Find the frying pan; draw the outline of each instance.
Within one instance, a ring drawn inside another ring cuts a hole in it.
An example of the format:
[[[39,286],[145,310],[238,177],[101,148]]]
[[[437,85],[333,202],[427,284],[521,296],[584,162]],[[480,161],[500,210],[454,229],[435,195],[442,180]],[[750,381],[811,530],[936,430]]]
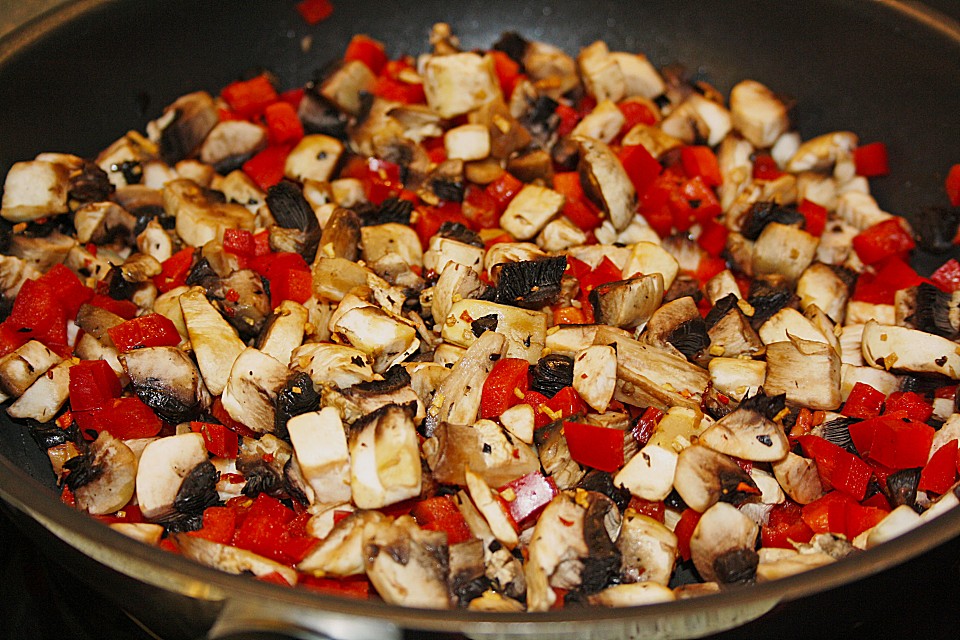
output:
[[[884,208],[918,222],[925,206],[945,204],[942,182],[947,168],[960,160],[960,24],[912,2],[819,0],[794,3],[752,0],[591,1],[336,1],[333,17],[311,28],[300,19],[291,1],[263,0],[212,2],[189,0],[118,2],[88,0],[62,7],[0,41],[0,172],[43,151],[67,151],[90,157],[128,129],[139,129],[179,95],[199,88],[214,92],[248,69],[267,68],[289,89],[310,79],[317,69],[339,57],[353,32],[364,32],[387,43],[390,54],[424,51],[431,23],[449,21],[465,47],[488,47],[505,29],[557,44],[571,53],[599,38],[615,49],[642,51],[658,66],[677,62],[726,93],[741,78],[753,78],[797,100],[796,125],[804,138],[838,129],[854,129],[864,142],[882,140],[888,144],[893,174],[874,182],[874,194]],[[271,637],[387,640],[402,637],[401,629],[460,632],[476,638],[695,638],[743,624],[779,604],[854,581],[899,564],[960,534],[960,510],[955,510],[904,536],[860,556],[782,580],[690,600],[629,609],[590,608],[517,615],[407,609],[292,590],[221,573],[136,542],[59,503],[47,461],[23,429],[4,418],[0,430],[0,495],[23,530],[42,541],[52,556],[166,638],[234,638]],[[920,253],[914,266],[928,272],[947,257]]]

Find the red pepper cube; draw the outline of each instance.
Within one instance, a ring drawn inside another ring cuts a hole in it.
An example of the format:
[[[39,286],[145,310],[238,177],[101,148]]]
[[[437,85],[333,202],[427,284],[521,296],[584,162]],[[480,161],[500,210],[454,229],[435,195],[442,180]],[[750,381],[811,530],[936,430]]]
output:
[[[504,99],[508,101],[513,92],[515,86],[521,76],[520,65],[503,52],[498,50],[491,50],[487,53],[493,58],[494,68]]]
[[[80,429],[84,431],[92,430],[97,432],[106,431],[116,438],[123,440],[134,438],[144,438],[156,436],[162,427],[162,423],[150,407],[145,404],[136,396],[108,399],[100,407],[84,411],[73,410],[73,415]]]
[[[883,406],[885,397],[883,393],[877,390],[871,386],[861,382],[857,382],[852,389],[840,413],[845,416],[865,419],[875,417],[879,415]]]
[[[462,207],[462,213],[472,224],[472,228],[483,229],[494,229],[498,227],[500,215],[496,200],[484,189],[470,184],[466,190]]]
[[[869,452],[870,458],[886,466],[896,469],[923,467],[928,459],[935,431],[931,426],[922,423],[886,418],[877,422]]]
[[[683,560],[690,560],[691,556],[690,547],[690,540],[695,529],[702,515],[701,513],[689,508],[683,511],[674,531],[678,541],[678,553]]]
[[[621,130],[621,135],[625,135],[638,124],[649,125],[654,125],[657,121],[657,116],[647,103],[640,99],[627,99],[616,104],[618,108],[624,116],[625,122]]]
[[[769,153],[757,153],[754,158],[752,173],[752,179],[770,181],[775,180],[784,175],[783,172]]]
[[[254,257],[254,237],[252,232],[242,229],[224,229],[222,245],[224,250],[235,255],[243,257]]]
[[[378,41],[363,34],[356,34],[352,38],[348,45],[343,58],[344,62],[348,62],[357,60],[363,63],[372,71],[374,75],[379,75],[389,60],[385,50],[384,45]]]
[[[296,4],[296,9],[306,23],[310,25],[314,25],[326,19],[332,15],[334,8],[330,0],[302,0]]]
[[[627,508],[632,509],[637,513],[651,518],[664,524],[666,507],[664,501],[650,501],[639,498],[635,496],[632,496]]]
[[[876,224],[861,232],[852,239],[852,245],[858,256],[864,264],[871,265],[890,257],[903,255],[915,248],[915,242],[898,217],[894,217]]]
[[[820,437],[808,435],[797,438],[805,453],[816,461],[821,480],[828,486],[843,492],[857,500],[863,499],[872,473],[869,466],[859,458],[840,447]]]
[[[416,503],[411,510],[410,513],[421,528],[433,531],[441,531],[447,534],[447,543],[451,545],[470,540],[474,538],[473,533],[453,499],[447,496],[436,496]]]
[[[313,294],[313,277],[310,271],[291,268],[275,273],[270,281],[271,304],[275,308],[285,300],[290,300],[302,304],[308,301]]]
[[[518,478],[506,484],[498,490],[506,505],[512,519],[522,528],[536,519],[542,511],[559,492],[558,488],[552,478],[545,477],[541,472],[537,471]]]
[[[168,346],[173,347],[180,345],[181,337],[175,325],[168,317],[155,313],[151,313],[127,321],[108,329],[108,333],[118,350],[123,353],[139,348]]]
[[[64,265],[58,263],[52,267],[45,274],[39,278],[38,282],[47,285],[63,308],[68,318],[74,319],[81,305],[89,301],[94,293],[92,289],[84,285],[76,274]]]
[[[951,258],[937,269],[930,277],[931,282],[941,290],[948,293],[952,293],[960,289],[960,263],[955,259]]]
[[[250,268],[260,275],[271,281],[278,276],[291,269],[310,272],[310,268],[304,259],[300,254],[291,252],[278,252],[257,257],[250,262]]]
[[[612,473],[620,469],[624,462],[624,432],[617,429],[575,422],[563,422],[563,430],[570,452],[571,458],[579,464]]]
[[[233,508],[212,506],[204,510],[202,518],[202,527],[198,530],[188,532],[188,535],[205,539],[222,544],[230,544],[234,535],[237,521],[237,513]]]
[[[27,279],[23,283],[15,299],[9,316],[4,324],[26,342],[30,340],[36,340],[49,347],[67,344],[66,327],[67,315],[56,294],[47,284],[38,280]]]
[[[584,230],[594,229],[600,225],[602,221],[599,211],[596,207],[585,195],[578,172],[559,172],[554,174],[554,190],[564,195],[565,199],[563,214],[578,227]]]
[[[877,507],[860,505],[853,503],[846,506],[845,523],[845,535],[851,540],[865,531],[875,526],[887,516],[889,512],[883,509]]]
[[[133,319],[137,314],[139,309],[136,304],[128,300],[117,300],[107,295],[96,293],[91,299],[89,304],[106,310],[127,320]]]
[[[261,189],[266,190],[277,184],[283,179],[286,160],[290,153],[293,145],[286,144],[280,145],[268,146],[241,165],[243,170]]]
[[[570,134],[583,116],[574,108],[561,103],[557,105],[554,112],[558,116],[559,120],[557,128],[557,134],[562,137]]]
[[[926,400],[923,396],[915,392],[892,392],[885,402],[884,414],[899,412],[904,412],[909,419],[921,422],[925,422],[933,415],[933,407]]]
[[[956,480],[958,471],[957,465],[958,447],[958,440],[954,439],[939,448],[930,458],[921,472],[918,489],[940,495],[948,492]]]
[[[269,143],[276,146],[298,143],[304,136],[304,129],[295,109],[290,103],[279,101],[267,106],[264,110],[264,118],[267,126]]]
[[[638,196],[642,196],[654,183],[663,170],[662,166],[643,145],[624,145],[619,152],[618,157],[634,187]]]
[[[320,578],[307,574],[301,574],[298,581],[298,586],[321,593],[338,595],[344,597],[362,599],[369,599],[370,584],[366,576],[350,576],[342,579],[334,578]]]
[[[572,386],[567,386],[558,391],[553,397],[548,399],[544,404],[556,417],[553,419],[567,418],[581,414],[586,412],[587,407],[580,396]]]
[[[770,512],[767,525],[763,526],[761,530],[762,546],[794,549],[793,542],[799,543],[808,542],[812,537],[814,533],[802,518],[802,507],[790,500],[774,506]]]
[[[207,449],[212,455],[224,458],[233,459],[238,456],[239,446],[237,434],[221,424],[191,421],[190,425],[191,431],[202,434]]]
[[[898,256],[892,256],[873,265],[876,273],[872,275],[866,271],[858,277],[853,296],[854,300],[879,304],[894,304],[896,291],[918,285],[924,281],[915,271]]]
[[[277,93],[269,79],[264,75],[260,75],[245,81],[237,81],[226,86],[221,92],[221,96],[234,112],[245,118],[250,118],[259,114],[269,105],[277,101],[278,97]]]
[[[523,187],[524,185],[521,181],[508,172],[505,172],[498,178],[486,186],[486,191],[496,202],[500,212],[504,211],[509,203]]]
[[[494,365],[484,382],[481,393],[480,418],[492,418],[500,416],[506,410],[524,401],[528,388],[529,383],[528,379],[529,365],[528,360],[517,358],[500,358]]]
[[[712,221],[707,221],[702,224],[701,232],[696,242],[712,257],[719,257],[725,248],[728,239],[729,231],[725,225]]]
[[[119,378],[106,361],[100,360],[82,360],[69,369],[69,381],[68,386],[72,411],[83,411],[100,408],[108,403],[111,399],[119,398],[122,392],[122,388]]]
[[[255,500],[235,533],[233,540],[234,546],[283,562],[285,559],[278,548],[281,538],[286,531],[288,523],[294,519],[295,515],[293,511],[282,504],[279,500],[261,492]]]
[[[400,102],[404,104],[419,104],[425,102],[425,95],[422,84],[418,83],[411,83],[385,76],[381,76],[376,79],[372,92],[375,95],[390,101]]]
[[[847,521],[847,507],[854,502],[849,496],[837,491],[833,491],[802,507],[802,521],[815,533],[832,533],[846,535]]]
[[[185,285],[186,279],[192,266],[194,253],[194,248],[186,248],[179,251],[166,260],[161,265],[161,273],[154,277],[154,283],[160,293],[165,293],[177,287]]]
[[[704,146],[685,146],[680,149],[682,167],[689,178],[700,176],[707,186],[715,187],[722,184],[722,177],[716,156],[710,147]]]
[[[661,419],[665,415],[663,411],[655,407],[647,407],[644,412],[635,422],[632,427],[632,435],[641,448],[647,444],[655,431]]]
[[[886,145],[881,142],[874,142],[864,145],[858,146],[853,153],[856,170],[857,175],[868,177],[875,177],[889,174],[888,153]]]
[[[825,230],[828,213],[826,208],[814,202],[804,199],[798,206],[798,211],[804,216],[805,220],[804,228],[809,234],[820,237]]]
[[[960,206],[960,162],[951,167],[945,180],[945,189],[951,204],[955,207]]]

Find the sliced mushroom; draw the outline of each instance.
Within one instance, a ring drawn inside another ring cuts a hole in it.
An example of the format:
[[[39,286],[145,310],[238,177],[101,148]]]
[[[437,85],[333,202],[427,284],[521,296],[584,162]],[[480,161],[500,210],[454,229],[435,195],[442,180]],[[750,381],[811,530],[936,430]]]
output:
[[[428,106],[445,119],[465,114],[501,96],[493,66],[493,59],[489,56],[480,56],[474,52],[429,56],[423,66],[423,86]]]
[[[201,186],[191,180],[179,179],[167,183],[163,189],[164,208],[169,216],[176,216],[176,232],[188,246],[198,247],[222,237],[224,229],[243,229],[252,231],[254,227],[254,216],[245,208],[236,204],[219,202],[211,198]]]
[[[287,367],[275,359],[252,347],[248,347],[238,355],[231,368],[221,399],[224,408],[232,418],[258,433],[269,433],[275,430],[275,401],[277,394],[286,381],[289,374]]]
[[[712,387],[717,391],[738,402],[748,395],[756,395],[764,383],[766,375],[766,363],[761,360],[753,360],[731,357],[715,357],[710,360],[708,367],[711,377]]]
[[[75,362],[71,360],[64,360],[44,373],[17,399],[7,409],[7,413],[10,417],[22,419],[28,418],[44,423],[53,419],[65,403],[69,395],[69,371]]]
[[[0,359],[0,391],[9,396],[19,397],[25,393],[36,381],[41,376],[61,362],[64,359],[36,340],[31,340]]]
[[[698,442],[718,452],[745,460],[773,462],[783,459],[788,453],[789,443],[782,428],[755,409],[741,407],[726,415],[699,435]]]
[[[211,399],[196,366],[187,354],[177,347],[148,347],[134,350],[119,356],[119,360],[130,379],[139,398],[156,412],[165,421],[176,424],[196,419],[201,411],[210,405]]]
[[[22,259],[27,266],[42,272],[46,272],[56,264],[65,263],[68,267],[72,267],[72,262],[69,258],[72,252],[78,249],[76,240],[68,235],[55,231],[44,237],[33,237],[21,234],[14,234],[10,239],[10,244],[7,252],[12,256]],[[103,265],[105,261],[100,260],[98,264]],[[96,270],[98,274],[103,272]]]
[[[449,343],[469,348],[478,338],[476,332],[486,329],[503,335],[507,342],[507,357],[523,358],[534,364],[539,358],[545,342],[547,326],[547,318],[545,313],[487,301],[468,298],[455,302],[450,308],[446,318],[437,319],[441,326],[441,336]],[[489,321],[489,325],[477,325],[479,320]]]
[[[245,348],[244,344],[239,338],[234,328],[229,325],[206,298],[203,288],[194,287],[179,295],[179,301],[184,321],[197,362],[207,388],[212,395],[222,394],[234,362]]]
[[[351,425],[348,439],[351,463],[350,480],[354,504],[361,509],[380,508],[419,495],[422,481],[418,438],[411,413],[407,408],[394,405],[387,405]]]
[[[518,240],[528,240],[535,237],[546,225],[550,220],[562,210],[566,198],[554,190],[541,186],[529,184],[524,186],[510,202],[500,219],[500,226]]]
[[[798,173],[804,171],[821,171],[831,168],[840,156],[852,152],[858,143],[858,137],[853,132],[839,131],[818,136],[802,143],[786,165],[787,171]]]
[[[636,208],[637,195],[632,182],[617,157],[605,143],[596,139],[581,136],[573,139],[580,146],[580,157],[578,169],[587,195],[608,214],[615,229],[619,231],[625,229],[633,218]]]
[[[717,503],[704,512],[691,537],[690,544],[691,555],[698,572],[705,581],[736,582],[753,579],[759,559],[754,549],[759,529],[758,525],[734,507],[725,503]]]
[[[626,583],[639,583],[650,582],[666,586],[671,578],[678,553],[678,545],[677,536],[659,521],[644,515],[628,511],[624,516],[617,544],[622,556],[621,579]]]
[[[444,422],[463,425],[472,424],[476,421],[480,405],[480,398],[484,382],[497,359],[506,356],[508,346],[506,338],[501,334],[487,330],[469,347],[464,355],[454,366],[435,394],[433,401],[427,412],[427,420],[434,425]],[[428,435],[432,435],[432,429],[428,428]]]
[[[607,588],[596,594],[588,597],[588,602],[593,605],[612,607],[637,606],[674,601],[677,597],[672,590],[661,584],[654,582],[641,582],[615,585]]]
[[[313,493],[311,504],[328,505],[336,505],[349,502],[351,497],[349,466],[350,462],[345,432],[339,416],[335,409],[327,407],[320,411],[301,414],[290,419],[286,424],[298,464]]]
[[[305,136],[291,151],[286,160],[284,168],[284,177],[301,182],[312,180],[323,182],[330,179],[337,165],[344,150],[343,144],[335,138],[321,134],[311,134]]]
[[[744,137],[757,147],[762,149],[771,147],[788,128],[789,122],[786,106],[764,85],[753,80],[743,80],[733,87],[730,94],[730,109],[733,126],[741,132]]]
[[[446,484],[465,485],[465,468],[469,468],[490,486],[498,487],[539,469],[539,460],[532,448],[507,436],[497,424],[489,420],[482,420],[471,426],[465,426],[447,423],[440,423],[431,438],[422,445],[423,453],[436,481]]]
[[[597,323],[629,329],[633,329],[646,323],[662,303],[664,290],[664,277],[659,273],[633,277],[625,280],[607,283],[594,288],[590,293],[590,300],[595,311]]]
[[[808,341],[821,342],[825,344],[829,344],[828,338],[797,310],[789,307],[781,309],[761,325],[758,332],[762,341],[767,345],[777,342],[783,342],[789,340],[789,336],[803,339]]]
[[[675,488],[688,506],[701,513],[720,501],[740,503],[746,498],[759,493],[753,480],[729,457],[704,446],[695,444],[682,450],[678,456],[674,482]]]
[[[789,497],[799,504],[808,504],[819,498],[823,493],[823,488],[815,461],[790,452],[785,458],[772,464],[772,469],[778,482]]]
[[[419,424],[425,416],[425,407],[411,385],[411,378],[402,365],[395,365],[384,373],[384,379],[360,383],[342,390],[323,388],[323,404],[334,407],[338,410],[345,421],[353,422],[389,404],[394,404],[411,408],[414,422]]]
[[[95,515],[100,515],[113,513],[124,507],[134,495],[138,473],[137,459],[129,447],[103,430],[90,446],[91,464],[96,471],[94,479],[73,490],[79,508]]]
[[[635,455],[624,466],[614,477],[614,485],[625,487],[632,494],[644,500],[656,501],[663,500],[669,495],[673,488],[678,456],[673,450],[654,444],[648,444]]]
[[[297,572],[288,566],[247,550],[182,533],[173,535],[174,540],[183,555],[205,565],[233,574],[251,573],[256,576],[264,576],[276,573],[283,577],[291,586],[297,583]]]
[[[638,242],[633,247],[628,260],[621,270],[625,278],[640,274],[645,275],[658,274],[662,275],[664,292],[670,288],[678,274],[680,269],[678,261],[660,245],[650,242]]]
[[[381,597],[389,604],[435,609],[443,609],[451,607],[451,598],[447,583],[449,571],[449,552],[444,532],[422,530],[412,517],[407,515],[390,522],[375,523],[365,527],[363,544],[364,564],[367,575]]]
[[[573,387],[585,401],[595,410],[602,413],[606,410],[612,400],[616,385],[617,358],[615,349],[606,345],[594,345],[586,348],[578,353],[574,358]]]
[[[555,422],[534,431],[534,439],[543,469],[554,481],[558,488],[562,490],[570,489],[577,486],[585,474],[585,470],[571,457],[567,441],[564,436],[561,422]]]
[[[862,339],[862,347],[864,359],[868,365],[894,372],[941,374],[953,379],[960,379],[960,358],[956,343],[940,336],[909,328],[881,324],[871,319],[864,327]]]
[[[790,336],[790,341],[773,343],[767,346],[767,374],[764,387],[769,395],[786,394],[788,402],[815,409],[835,410],[840,406],[842,399],[840,388],[841,366],[839,355],[832,347],[821,342],[813,342]]]
[[[256,124],[242,120],[226,120],[216,124],[206,137],[200,149],[200,159],[204,162],[217,168],[219,172],[226,174],[234,170],[239,169],[240,165],[267,146],[267,136],[264,128]],[[245,204],[242,200],[237,202]]]
[[[315,385],[319,386],[332,384],[340,388],[346,388],[361,382],[373,381],[373,371],[367,361],[366,356],[362,351],[345,346],[321,343],[305,343],[292,351],[290,363],[294,370],[307,372]]]
[[[42,217],[61,214],[68,212],[69,168],[61,164],[44,161],[15,162],[10,168],[6,176],[0,208],[0,216],[14,223],[34,220]]]
[[[360,510],[352,513],[338,522],[320,544],[313,548],[296,567],[300,571],[320,577],[327,576],[342,577],[361,574],[365,572],[364,532],[365,528],[387,520],[386,516],[377,511]]]
[[[361,226],[359,217],[351,210],[338,207],[328,219],[324,227],[320,240],[320,249],[325,257],[336,257],[352,261],[356,261],[360,254],[359,244],[361,239]]]
[[[147,520],[154,521],[160,520],[174,513],[174,504],[182,483],[197,465],[208,461],[207,451],[202,434],[190,432],[183,434],[156,439],[147,444],[140,456],[139,463],[136,472],[136,494],[142,513]]]
[[[389,315],[375,306],[367,305],[353,307],[338,317],[336,313],[331,320],[331,330],[372,359],[374,371],[381,372],[402,361],[418,349],[420,342],[416,335],[416,329],[409,324]]]

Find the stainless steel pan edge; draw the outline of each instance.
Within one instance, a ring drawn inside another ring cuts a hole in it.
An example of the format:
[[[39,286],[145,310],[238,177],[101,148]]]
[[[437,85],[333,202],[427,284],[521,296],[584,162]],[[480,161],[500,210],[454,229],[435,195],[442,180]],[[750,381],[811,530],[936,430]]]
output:
[[[698,637],[739,625],[763,614],[777,604],[860,579],[905,561],[960,534],[960,509],[950,513],[865,555],[779,581],[694,600],[633,609],[588,609],[553,612],[539,615],[503,615],[402,609],[378,603],[363,603],[286,589],[220,573],[131,540],[60,504],[57,497],[4,456],[0,456],[0,496],[16,509],[45,527],[49,532],[84,555],[124,575],[209,605],[220,618],[211,630],[211,637],[228,637],[240,630],[261,627],[263,631],[281,631],[292,637],[398,638],[400,628],[464,632],[477,638],[540,637],[561,638]],[[0,66],[50,29],[113,2],[89,0],[57,10],[0,42]],[[863,4],[882,5],[890,20],[905,17],[913,21],[908,28],[927,29],[934,25],[939,36],[960,43],[960,28],[915,5],[882,0]]]

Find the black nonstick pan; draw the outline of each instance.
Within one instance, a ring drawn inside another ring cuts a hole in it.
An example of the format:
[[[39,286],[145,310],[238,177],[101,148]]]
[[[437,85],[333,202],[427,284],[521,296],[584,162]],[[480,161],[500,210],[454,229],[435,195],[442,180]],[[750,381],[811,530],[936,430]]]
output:
[[[740,79],[753,78],[796,100],[795,121],[804,138],[839,129],[852,129],[863,141],[884,140],[890,151],[891,175],[874,182],[873,193],[884,209],[903,215],[921,227],[935,215],[928,207],[944,205],[943,181],[948,167],[960,161],[960,25],[917,4],[891,1],[807,0],[795,3],[755,0],[585,1],[335,1],[333,17],[312,27],[304,23],[288,0],[87,2],[70,4],[0,40],[0,175],[15,162],[49,150],[91,156],[129,129],[140,129],[180,94],[199,89],[215,91],[247,70],[263,67],[276,75],[285,89],[300,85],[341,54],[352,33],[364,32],[387,43],[391,54],[422,52],[432,23],[449,22],[465,46],[489,46],[505,29],[553,43],[572,53],[599,38],[617,49],[644,51],[657,66],[678,62],[725,93]],[[783,580],[696,599],[632,609],[573,609],[537,615],[507,615],[404,609],[373,602],[355,602],[227,575],[138,543],[59,503],[47,460],[23,429],[3,418],[0,427],[0,495],[24,531],[42,541],[45,549],[88,583],[167,638],[267,637],[377,639],[400,638],[402,629],[459,632],[478,638],[695,638],[743,624],[778,606],[896,566],[960,534],[960,510],[953,511],[906,535],[858,557]],[[948,257],[920,253],[915,266],[927,272]]]

